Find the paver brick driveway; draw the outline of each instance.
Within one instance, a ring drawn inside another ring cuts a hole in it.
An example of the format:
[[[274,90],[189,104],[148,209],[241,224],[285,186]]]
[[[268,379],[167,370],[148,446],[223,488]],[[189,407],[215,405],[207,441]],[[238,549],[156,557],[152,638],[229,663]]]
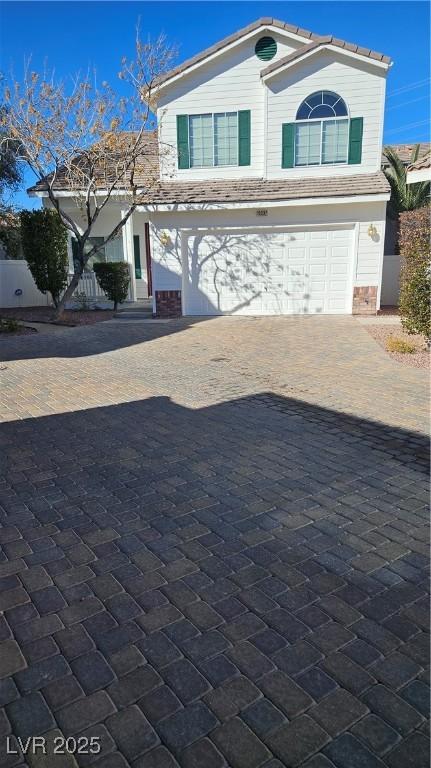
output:
[[[428,765],[427,502],[425,440],[427,378],[425,372],[393,363],[353,318],[298,318],[226,319],[137,324],[116,323],[0,342],[1,368],[0,591],[0,737],[2,766],[94,765],[98,768],[223,768],[297,768],[423,768]],[[20,755],[16,739],[47,734],[50,752],[56,735],[100,739],[101,753],[70,756]]]

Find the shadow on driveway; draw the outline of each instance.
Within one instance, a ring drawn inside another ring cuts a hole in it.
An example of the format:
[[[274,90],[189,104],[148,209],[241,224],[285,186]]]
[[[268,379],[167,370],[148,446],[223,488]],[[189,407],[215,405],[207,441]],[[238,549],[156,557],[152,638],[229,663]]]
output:
[[[1,635],[0,692],[5,711],[4,728],[16,737],[52,733],[99,737],[103,748],[100,755],[75,755],[79,766],[121,767],[230,765],[234,768],[270,768],[273,756],[285,766],[319,765],[428,766],[426,728],[427,699],[427,443],[421,436],[292,399],[262,394],[192,411],[164,397],[8,423],[0,428]],[[2,765],[14,766],[19,760],[4,754]],[[319,753],[327,758],[320,763],[306,762]]]

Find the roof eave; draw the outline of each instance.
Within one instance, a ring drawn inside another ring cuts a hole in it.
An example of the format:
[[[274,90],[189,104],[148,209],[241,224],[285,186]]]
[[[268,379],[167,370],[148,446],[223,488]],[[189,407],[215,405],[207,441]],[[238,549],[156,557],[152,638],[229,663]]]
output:
[[[295,207],[317,205],[344,204],[374,202],[387,202],[390,198],[390,192],[363,192],[359,194],[346,195],[346,194],[290,198],[283,198],[267,200],[242,200],[237,202],[216,200],[205,202],[194,201],[196,202],[144,203],[137,206],[137,210],[164,212],[181,212],[195,210],[202,210],[204,205],[204,211],[215,210],[224,210],[256,208]]]
[[[181,65],[173,70],[171,77],[168,73],[159,83],[155,83],[152,89],[151,94],[153,97],[177,81],[190,74],[214,59],[233,49],[247,40],[253,38],[256,34],[266,30],[274,32],[296,40],[306,45],[315,35],[308,31],[288,25],[273,19],[261,19],[263,23],[249,26],[225,39],[230,41],[219,47],[217,44],[208,50],[208,55],[204,55],[206,51],[186,61]]]
[[[303,52],[296,56],[286,57],[273,64],[261,71],[261,78],[264,83],[269,82],[272,78],[277,76],[284,71],[296,65],[306,59],[326,50],[360,61],[379,68],[386,71],[392,66],[392,62],[372,58],[330,43],[322,43],[315,45],[306,45]]]

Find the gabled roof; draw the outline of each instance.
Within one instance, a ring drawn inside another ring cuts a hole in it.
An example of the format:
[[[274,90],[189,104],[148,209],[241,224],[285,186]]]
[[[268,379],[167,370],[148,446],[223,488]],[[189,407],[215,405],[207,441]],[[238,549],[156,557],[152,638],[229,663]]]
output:
[[[242,40],[246,36],[260,29],[275,28],[295,36],[304,42],[303,46],[289,56],[303,55],[307,47],[309,51],[310,42],[315,44],[312,48],[327,44],[341,48],[347,51],[387,64],[392,60],[383,54],[330,36],[322,36],[301,28],[270,17],[263,17],[221,40],[158,78],[155,82],[155,87],[159,88],[172,79],[187,72],[190,68],[203,63],[210,57],[231,45]],[[272,67],[279,66],[283,59],[266,68],[267,71]]]
[[[261,71],[261,77],[264,78],[291,64],[309,54],[316,52],[321,48],[328,46],[332,46],[342,49],[348,53],[370,58],[378,62],[389,65],[390,58],[381,54],[343,41],[329,36],[323,36],[319,38],[315,35],[313,41],[305,45],[285,56],[273,62]]]

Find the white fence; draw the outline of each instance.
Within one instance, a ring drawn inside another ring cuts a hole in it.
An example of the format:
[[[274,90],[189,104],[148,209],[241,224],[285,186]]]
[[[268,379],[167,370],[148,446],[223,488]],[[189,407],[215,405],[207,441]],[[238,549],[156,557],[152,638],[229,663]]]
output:
[[[37,288],[27,264],[26,260],[0,260],[0,308],[17,308],[33,306],[48,306],[52,303],[50,296],[42,294]]]
[[[398,305],[400,288],[400,255],[392,254],[385,254],[383,260],[382,284],[381,291],[381,298],[380,302],[381,306],[394,306]]]
[[[108,307],[112,307],[112,302],[109,301],[97,282],[95,272],[91,271],[89,272],[84,272],[81,277],[74,295],[75,296],[79,293],[84,294],[90,304],[96,304],[99,306]],[[130,284],[128,294],[126,301],[132,301]],[[69,283],[71,280],[74,273],[69,273]],[[77,303],[72,300],[70,303],[73,307]]]
[[[17,308],[39,306],[52,306],[50,294],[45,295],[38,290],[25,260],[0,260],[0,308]],[[95,305],[111,307],[112,303],[107,298],[97,282],[95,273],[91,271],[83,274],[74,295],[78,293],[84,294],[90,305]],[[76,306],[77,302],[73,300],[66,306]],[[72,278],[73,273],[69,273],[69,284]],[[131,300],[130,287],[127,301]]]
[[[94,271],[89,272],[84,272],[79,282],[75,293],[85,294],[86,298],[90,301],[107,301],[106,297],[104,293],[101,289],[98,283]],[[73,276],[73,273],[69,273],[69,284]]]

